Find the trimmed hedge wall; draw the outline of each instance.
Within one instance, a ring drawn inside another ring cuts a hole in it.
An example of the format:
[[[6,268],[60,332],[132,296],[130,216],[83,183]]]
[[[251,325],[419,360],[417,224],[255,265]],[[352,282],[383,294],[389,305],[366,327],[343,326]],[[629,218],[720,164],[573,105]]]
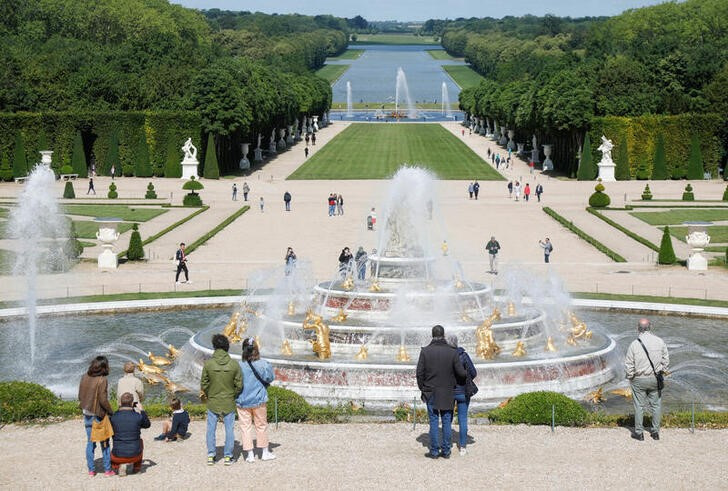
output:
[[[664,151],[667,167],[667,176],[682,178],[686,177],[692,137],[697,135],[705,169],[714,177],[718,177],[718,166],[721,156],[721,144],[717,132],[722,124],[722,118],[716,114],[682,114],[680,115],[645,115],[637,117],[620,117],[614,116],[596,117],[591,120],[589,134],[592,141],[598,141],[603,135],[615,142],[627,141],[629,164],[631,176],[636,178],[640,165],[649,166],[646,170],[648,176],[651,175],[655,157],[657,141],[660,134],[664,137]],[[598,162],[601,157],[600,152],[593,148],[593,158]]]

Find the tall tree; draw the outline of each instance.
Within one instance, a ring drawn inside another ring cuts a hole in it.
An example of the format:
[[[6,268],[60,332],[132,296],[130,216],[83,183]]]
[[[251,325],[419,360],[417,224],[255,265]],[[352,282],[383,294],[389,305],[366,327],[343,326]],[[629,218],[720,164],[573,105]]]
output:
[[[586,181],[595,179],[597,174],[596,166],[594,165],[589,134],[587,133],[585,137],[582,151],[581,162],[580,162],[577,174],[577,179]]]
[[[659,133],[657,137],[653,162],[652,176],[652,180],[664,180],[668,178],[665,150],[665,142],[663,133]]]
[[[27,159],[24,140],[22,132],[18,131],[16,135],[12,165],[12,177],[23,177],[28,175],[28,170]]]
[[[164,176],[170,178],[178,178],[182,177],[181,158],[178,142],[175,142],[174,139],[170,139],[167,146],[164,172]]]
[[[623,136],[620,140],[616,150],[615,173],[615,178],[618,180],[630,180],[631,178],[629,159],[628,145],[626,136]]]
[[[122,174],[122,167],[119,152],[119,141],[117,132],[113,131],[110,137],[109,149],[105,159],[104,174],[108,175],[121,176]]]
[[[152,171],[149,155],[149,150],[144,129],[140,133],[134,155],[135,161],[135,166],[134,175],[137,177],[152,177],[153,172]]]
[[[86,178],[88,174],[86,160],[81,133],[77,132],[72,149],[71,162],[71,166],[73,169],[73,173],[78,174],[78,177],[82,178]]]
[[[696,180],[703,179],[704,175],[704,170],[702,157],[699,140],[697,134],[693,134],[691,140],[690,153],[688,162],[687,179],[692,180]]]
[[[208,136],[203,173],[203,177],[207,179],[219,179],[220,175],[215,145],[215,141],[211,132]]]

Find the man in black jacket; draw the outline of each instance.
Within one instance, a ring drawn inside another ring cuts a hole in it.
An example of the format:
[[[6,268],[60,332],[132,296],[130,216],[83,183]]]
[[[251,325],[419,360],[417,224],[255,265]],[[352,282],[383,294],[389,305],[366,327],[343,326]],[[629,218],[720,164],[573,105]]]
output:
[[[456,349],[448,345],[444,337],[444,327],[437,325],[432,328],[432,342],[421,350],[416,372],[418,386],[422,393],[421,398],[427,405],[430,427],[429,433],[430,445],[430,450],[426,456],[435,459],[439,457],[450,458],[452,434],[451,429],[454,401],[454,389],[459,381],[465,381],[466,373],[461,363]],[[439,419],[442,419],[442,445],[439,444]]]
[[[126,392],[120,396],[120,406],[118,411],[110,418],[112,427],[114,431],[113,440],[113,446],[111,454],[112,468],[118,469],[120,464],[132,463],[135,472],[140,471],[143,454],[143,443],[140,429],[145,428],[150,428],[151,424],[140,402],[134,406],[133,394]]]

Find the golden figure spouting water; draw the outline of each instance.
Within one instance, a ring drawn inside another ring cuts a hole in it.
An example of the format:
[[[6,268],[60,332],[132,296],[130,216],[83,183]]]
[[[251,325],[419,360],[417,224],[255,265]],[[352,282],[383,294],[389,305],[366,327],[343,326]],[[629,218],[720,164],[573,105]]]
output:
[[[547,352],[554,352],[558,351],[554,344],[553,340],[551,336],[548,336],[545,348],[546,353]]]
[[[577,344],[577,342],[575,338],[571,335],[569,335],[566,340],[566,343],[571,346],[576,346]]]
[[[187,392],[190,390],[186,388],[173,382],[168,380],[166,384],[165,382],[165,387],[167,391],[173,394],[183,392]]]
[[[355,359],[358,360],[362,361],[367,359],[368,357],[368,348],[364,345],[363,344],[360,348],[359,352],[355,355]]]
[[[630,387],[625,387],[627,388],[619,388],[611,390],[610,393],[616,395],[630,399],[634,396]]]
[[[400,362],[409,362],[411,359],[404,345],[400,345],[398,352],[396,356],[396,360]]]
[[[172,361],[166,357],[158,355],[155,355],[151,352],[148,353],[148,357],[154,366],[167,366],[172,364]]]
[[[342,288],[347,291],[351,291],[354,287],[354,282],[353,277],[350,273],[341,284]]]
[[[473,320],[471,316],[464,312],[461,312],[460,316],[460,320],[465,323],[469,323],[474,321]]]
[[[145,364],[142,359],[139,359],[139,364],[138,362],[137,367],[142,373],[149,374],[164,374],[164,370],[160,367],[149,364]]]
[[[508,317],[512,317],[516,315],[516,310],[514,302],[510,301],[507,304],[507,315]]]
[[[148,383],[152,385],[163,384],[163,385],[168,383],[169,379],[163,375],[156,373],[152,373],[142,372],[142,376]]]
[[[347,319],[348,315],[345,313],[343,308],[340,308],[337,314],[330,319],[332,320],[330,321],[339,323],[343,322]]]
[[[492,327],[493,322],[500,319],[501,317],[500,311],[495,307],[490,316],[484,320],[482,324],[476,328],[476,355],[484,359],[493,359],[500,353],[501,349],[496,343],[493,336]]]
[[[331,357],[331,349],[329,337],[329,327],[325,324],[320,316],[316,315],[309,311],[311,319],[310,321],[304,320],[303,327],[304,330],[313,330],[315,333],[315,339],[311,339],[312,347],[313,351],[317,354],[318,358],[322,360],[327,359]],[[307,318],[309,317],[307,312]]]
[[[226,336],[231,343],[238,343],[242,341],[242,338],[248,327],[248,321],[244,317],[242,320],[240,312],[234,312],[222,332],[222,334]]]
[[[446,240],[443,240],[443,242],[441,246],[441,251],[442,249],[443,256],[448,256],[448,254],[449,248]]]
[[[460,290],[464,288],[465,286],[463,282],[459,276],[455,276],[454,283],[454,285],[455,289]]]
[[[599,404],[607,400],[603,393],[603,389],[601,387],[596,390],[588,393],[585,399],[593,404]]]
[[[527,354],[523,341],[518,341],[514,350],[512,353],[512,356],[517,357],[522,357],[526,355]]]
[[[370,286],[369,289],[370,292],[380,292],[382,291],[380,286],[378,282],[375,280],[374,282],[373,280]]]
[[[287,313],[288,316],[294,316],[296,312],[295,309],[295,303],[292,299],[288,304]]]
[[[176,347],[169,343],[168,348],[168,357],[172,359],[176,359],[179,355],[179,351]]]
[[[288,339],[284,339],[282,343],[281,350],[281,354],[285,356],[291,356],[293,355],[293,351],[289,340]]]

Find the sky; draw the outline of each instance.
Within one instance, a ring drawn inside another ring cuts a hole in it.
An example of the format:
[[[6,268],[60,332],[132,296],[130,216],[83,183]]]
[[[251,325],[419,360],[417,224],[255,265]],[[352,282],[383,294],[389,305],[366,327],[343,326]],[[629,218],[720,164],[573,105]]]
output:
[[[220,8],[224,10],[245,11],[272,13],[296,13],[308,15],[325,14],[349,18],[360,15],[369,20],[423,21],[432,18],[439,19],[465,17],[488,17],[519,16],[529,14],[540,16],[550,13],[559,16],[581,17],[586,16],[609,16],[618,14],[627,9],[662,3],[664,0],[497,0],[368,0],[362,1],[340,0],[170,0],[188,7],[200,9]]]

